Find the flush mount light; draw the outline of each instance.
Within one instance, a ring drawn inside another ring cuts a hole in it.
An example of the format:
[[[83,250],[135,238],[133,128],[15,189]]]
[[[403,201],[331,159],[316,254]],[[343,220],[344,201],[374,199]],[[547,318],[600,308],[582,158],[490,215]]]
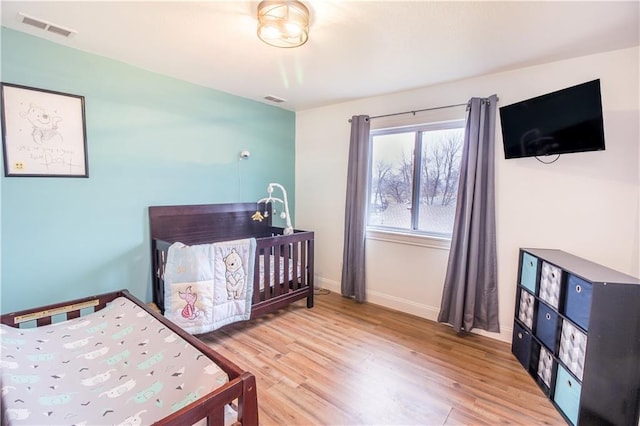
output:
[[[264,0],[258,6],[257,12],[258,16],[258,26],[257,35],[264,42],[275,47],[288,48],[297,47],[302,45],[308,40],[309,20],[309,11],[306,6],[299,1],[295,0]]]

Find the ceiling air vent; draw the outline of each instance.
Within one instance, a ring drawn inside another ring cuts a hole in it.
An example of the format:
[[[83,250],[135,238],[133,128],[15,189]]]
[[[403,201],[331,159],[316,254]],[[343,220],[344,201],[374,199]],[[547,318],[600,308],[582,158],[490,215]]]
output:
[[[21,23],[32,26],[39,29],[60,35],[66,37],[70,37],[76,34],[77,31],[65,28],[61,26],[57,25],[51,23],[25,14],[20,12],[18,14],[18,18]]]
[[[265,96],[264,99],[275,103],[280,103],[285,102],[285,99],[280,98],[275,96],[269,95],[267,96]]]
[[[33,26],[40,29],[46,29],[47,25],[47,23],[38,20],[27,16],[25,15],[20,14],[21,22],[25,24]]]

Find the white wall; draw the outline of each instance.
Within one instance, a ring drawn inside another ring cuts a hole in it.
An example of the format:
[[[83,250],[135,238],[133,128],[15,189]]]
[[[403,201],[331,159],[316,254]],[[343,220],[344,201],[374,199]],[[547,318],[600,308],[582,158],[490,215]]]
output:
[[[461,103],[474,96],[484,97],[497,93],[500,106],[597,78],[601,79],[606,151],[562,155],[556,163],[545,165],[533,158],[504,160],[499,118],[496,131],[496,178],[500,320],[502,332],[494,337],[510,342],[515,298],[518,247],[559,248],[634,276],[640,276],[640,213],[639,48],[635,47],[409,91],[298,112],[296,120],[296,228],[315,230],[317,284],[339,292],[341,273],[346,176],[350,126],[347,120],[357,114],[377,115]],[[439,309],[448,251],[443,248],[376,240],[367,240],[367,297],[369,301],[435,320]]]

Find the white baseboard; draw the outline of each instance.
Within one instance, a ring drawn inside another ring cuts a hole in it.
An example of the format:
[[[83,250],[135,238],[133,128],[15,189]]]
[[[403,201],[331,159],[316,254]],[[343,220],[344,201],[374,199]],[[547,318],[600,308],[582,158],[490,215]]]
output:
[[[430,306],[378,292],[372,291],[366,291],[367,302],[413,315],[433,321],[436,321],[439,313],[439,307]],[[513,328],[501,326],[501,333],[493,333],[473,328],[472,333],[480,335],[497,340],[511,343]],[[341,293],[341,286],[339,282],[316,276],[315,281],[317,287],[329,290],[336,293]]]

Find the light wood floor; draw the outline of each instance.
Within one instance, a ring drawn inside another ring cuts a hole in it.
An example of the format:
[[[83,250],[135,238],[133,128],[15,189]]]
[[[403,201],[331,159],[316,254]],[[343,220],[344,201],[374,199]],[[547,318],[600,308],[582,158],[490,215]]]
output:
[[[307,309],[301,301],[279,312],[200,337],[208,344],[243,368],[254,373],[257,379],[261,425],[482,425],[513,424],[523,425],[566,424],[511,353],[509,344],[473,334],[460,337],[448,326],[369,304],[360,304],[333,294],[316,296],[314,309]]]

